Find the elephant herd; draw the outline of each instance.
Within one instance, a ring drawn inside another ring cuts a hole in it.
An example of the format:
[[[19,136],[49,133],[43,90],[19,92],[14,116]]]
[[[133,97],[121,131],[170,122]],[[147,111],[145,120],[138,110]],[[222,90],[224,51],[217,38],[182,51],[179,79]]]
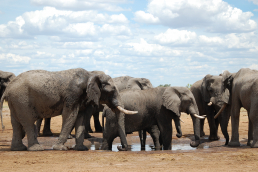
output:
[[[13,129],[13,135],[11,145],[11,150],[31,150],[33,151],[44,150],[37,140],[39,133],[42,119],[46,119],[42,135],[52,135],[50,128],[50,123],[51,117],[62,115],[63,122],[61,132],[57,141],[53,147],[54,150],[68,150],[64,144],[70,136],[71,131],[75,128],[75,139],[76,143],[73,150],[89,150],[83,143],[84,139],[90,137],[89,132],[92,132],[89,118],[94,117],[95,132],[103,132],[102,150],[111,150],[113,140],[119,135],[121,142],[121,146],[117,146],[119,150],[128,150],[126,135],[138,130],[142,149],[145,146],[146,132],[150,134],[152,138],[156,149],[171,150],[172,132],[172,118],[174,121],[177,132],[177,138],[182,136],[180,120],[181,112],[189,114],[192,118],[195,138],[190,144],[193,147],[197,147],[200,143],[200,138],[205,135],[203,129],[205,117],[207,117],[210,131],[209,136],[209,140],[218,140],[218,126],[220,125],[223,134],[226,140],[225,145],[232,146],[240,146],[238,128],[239,130],[239,122],[240,108],[243,107],[247,110],[249,119],[248,138],[247,145],[258,148],[258,71],[245,68],[241,69],[236,73],[232,73],[225,71],[221,74],[217,76],[208,74],[203,79],[196,82],[189,89],[185,87],[153,87],[150,81],[144,78],[135,78],[127,76],[112,78],[101,71],[87,71],[81,68],[52,72],[42,70],[33,70],[21,73],[17,76],[10,72],[0,71],[0,111],[2,127],[4,129],[2,118],[3,101],[6,100],[10,109],[11,122]],[[231,116],[232,135],[230,142],[227,128]],[[28,141],[28,147],[23,144],[22,140],[26,133]],[[102,110],[102,127],[99,121],[99,114]]]

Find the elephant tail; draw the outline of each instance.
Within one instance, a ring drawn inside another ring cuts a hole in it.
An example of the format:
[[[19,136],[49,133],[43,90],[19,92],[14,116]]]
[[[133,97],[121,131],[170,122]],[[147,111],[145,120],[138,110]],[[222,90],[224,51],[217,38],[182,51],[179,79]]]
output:
[[[2,115],[3,117],[2,113],[3,103],[6,98],[6,90],[1,98],[0,105],[0,110],[1,122],[3,132],[5,128],[5,127],[3,123],[3,119]]]

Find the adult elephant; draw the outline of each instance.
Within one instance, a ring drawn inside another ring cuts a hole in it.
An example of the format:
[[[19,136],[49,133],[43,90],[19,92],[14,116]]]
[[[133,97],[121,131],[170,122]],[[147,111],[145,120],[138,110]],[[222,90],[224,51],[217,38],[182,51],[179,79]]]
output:
[[[92,111],[94,119],[94,123],[96,131],[102,131],[102,129],[98,118],[99,118],[98,112],[103,110],[103,106],[100,103],[98,107],[94,107]],[[44,118],[44,126],[42,136],[53,136],[53,134],[50,128],[51,120],[51,118]],[[40,135],[40,129],[43,119],[43,118],[37,120],[36,124],[38,135],[39,137]],[[92,131],[90,127],[90,121],[85,121],[86,123],[86,129],[85,133],[89,134],[87,133],[90,131]],[[96,75],[104,75],[106,74],[102,71],[90,71],[91,74]],[[68,138],[72,138],[71,134],[70,136],[69,134]]]
[[[35,121],[40,118],[48,118],[62,114],[62,116],[64,123],[59,137],[57,142],[53,147],[54,150],[67,150],[67,148],[64,144],[73,126],[75,126],[76,136],[76,144],[74,148],[76,150],[87,150],[87,147],[83,145],[84,137],[84,128],[83,121],[88,120],[92,110],[92,104],[97,106],[101,103],[104,103],[115,111],[119,125],[119,134],[123,145],[127,145],[127,143],[124,128],[124,116],[120,111],[127,113],[136,113],[123,109],[122,106],[121,99],[119,93],[114,84],[112,79],[107,75],[94,75],[83,69],[79,68],[56,72],[52,72],[41,70],[34,70],[25,72],[17,76],[8,86],[5,91],[0,103],[0,112],[2,117],[2,106],[4,100],[8,100],[8,104],[10,108],[11,116],[11,121],[13,129],[13,136],[11,146],[11,150],[26,150],[27,148],[22,142],[26,132],[28,140],[28,150],[44,150],[42,146],[38,144]]]
[[[227,114],[226,114],[222,116],[217,119],[214,119],[215,114],[220,110],[221,106],[221,104],[218,105],[210,103],[211,95],[209,92],[211,90],[216,94],[221,91],[220,90],[222,85],[221,84],[222,75],[218,76],[211,75],[207,74],[203,79],[196,82],[192,85],[190,89],[194,96],[199,110],[200,115],[207,115],[207,118],[210,130],[209,140],[217,140],[219,139],[218,132],[218,125],[220,124],[222,132],[226,140],[225,146],[226,145],[227,145],[229,141],[229,137],[227,129],[229,119],[229,115]],[[203,128],[204,124],[204,120],[201,120],[201,136],[205,135]]]
[[[154,125],[158,125],[160,132],[163,144],[163,149],[166,150],[171,149],[172,133],[172,126],[171,122],[173,118],[178,122],[181,114],[179,113],[184,112],[190,114],[193,120],[194,126],[195,141],[191,141],[191,146],[195,147],[200,144],[200,122],[199,118],[205,118],[198,115],[199,113],[194,97],[190,90],[184,87],[157,87],[144,90],[125,90],[120,93],[122,101],[126,109],[133,110],[137,110],[138,114],[128,116],[127,114],[125,117],[125,131],[128,132],[143,130],[150,128]],[[102,149],[106,150],[111,148],[114,138],[118,136],[119,132],[116,128],[116,123],[112,122],[114,121],[113,115],[110,120],[108,114],[105,129],[103,133],[103,138]],[[127,147],[117,147],[121,150],[127,150]]]
[[[216,119],[220,115],[222,111],[228,110],[228,112],[231,116],[231,120],[232,134],[231,139],[228,146],[240,146],[239,137],[239,124],[240,108],[243,107],[247,110],[248,114],[249,121],[248,140],[247,145],[249,145],[253,148],[258,148],[258,118],[257,114],[258,108],[258,101],[257,97],[258,91],[258,70],[253,70],[246,68],[242,68],[236,73],[231,73],[225,70],[222,75],[221,85],[222,85],[221,89],[218,95],[209,93],[212,95],[210,101],[214,104],[218,104],[222,106],[221,110],[218,113],[215,117]],[[221,115],[222,116],[225,114]]]

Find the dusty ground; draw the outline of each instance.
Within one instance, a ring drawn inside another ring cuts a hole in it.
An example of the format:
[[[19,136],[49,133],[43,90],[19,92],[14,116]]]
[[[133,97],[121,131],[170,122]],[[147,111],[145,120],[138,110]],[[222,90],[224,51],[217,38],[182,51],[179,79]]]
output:
[[[231,148],[223,146],[225,141],[219,129],[220,140],[215,142],[209,142],[206,135],[202,138],[202,143],[196,150],[189,147],[190,138],[193,137],[192,121],[188,115],[182,113],[182,120],[186,123],[182,123],[183,138],[177,139],[174,131],[173,136],[172,150],[168,151],[140,151],[139,146],[139,139],[136,132],[127,136],[128,142],[132,147],[133,151],[123,152],[116,152],[115,146],[112,152],[96,150],[100,145],[102,133],[97,133],[91,134],[97,138],[86,140],[84,144],[92,150],[82,152],[70,150],[68,151],[53,151],[51,148],[57,137],[41,137],[39,139],[40,144],[42,144],[46,150],[45,151],[35,152],[24,151],[20,152],[10,151],[11,140],[12,136],[12,129],[10,121],[9,110],[6,103],[4,105],[3,118],[6,128],[4,132],[0,132],[0,171],[75,171],[172,171],[170,170],[180,171],[257,171],[258,167],[258,149],[252,149],[246,146],[248,123],[246,112],[241,112],[240,127],[240,138],[242,146],[238,148]],[[52,131],[57,136],[61,128],[61,117],[59,116],[52,119]],[[149,136],[147,140],[146,150],[151,150],[150,146],[152,142]],[[70,139],[66,144],[69,148],[74,144],[74,139]],[[209,134],[208,125],[206,121],[205,126],[205,133]],[[115,139],[114,145],[119,144],[119,139]],[[26,136],[23,141],[27,145]],[[231,125],[229,125],[229,133],[231,130]]]

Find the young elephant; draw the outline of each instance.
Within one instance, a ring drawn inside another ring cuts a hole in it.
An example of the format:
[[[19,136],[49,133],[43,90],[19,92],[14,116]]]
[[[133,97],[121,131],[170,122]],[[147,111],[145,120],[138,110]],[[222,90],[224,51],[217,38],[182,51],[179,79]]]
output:
[[[98,105],[99,103],[103,103],[112,108],[115,112],[119,121],[119,135],[121,138],[122,144],[127,145],[125,132],[122,126],[124,126],[123,116],[120,111],[127,113],[136,113],[127,111],[121,107],[122,105],[120,96],[110,76],[106,75],[93,75],[83,69],[79,68],[56,72],[50,72],[42,70],[34,70],[22,73],[15,78],[8,86],[5,91],[0,103],[0,114],[2,117],[2,108],[4,100],[8,100],[8,104],[11,112],[11,121],[13,129],[13,136],[11,146],[11,150],[26,150],[27,148],[22,142],[26,132],[28,140],[28,150],[43,150],[43,147],[38,143],[35,123],[36,119],[53,117],[62,114],[64,123],[59,137],[57,142],[52,148],[56,150],[67,150],[67,148],[64,144],[73,126],[75,126],[76,136],[76,144],[74,148],[76,150],[87,150],[87,147],[83,145],[84,137],[84,129],[83,120],[89,120],[93,105]]]
[[[158,125],[160,132],[163,144],[163,149],[166,150],[171,149],[172,133],[172,126],[171,122],[173,118],[177,121],[179,121],[180,113],[183,112],[190,114],[193,120],[194,126],[195,141],[191,141],[191,146],[194,147],[198,146],[200,142],[200,122],[199,118],[205,118],[198,115],[199,113],[194,97],[190,90],[184,87],[158,87],[145,90],[125,90],[120,93],[123,102],[125,107],[130,110],[137,110],[138,114],[125,116],[125,131],[130,132],[142,130],[150,128],[154,125]],[[114,121],[114,117],[107,114],[107,120],[104,132],[103,133],[103,140],[102,149],[106,150],[111,148],[113,140],[118,134]],[[127,150],[127,147],[123,147],[118,149]]]

